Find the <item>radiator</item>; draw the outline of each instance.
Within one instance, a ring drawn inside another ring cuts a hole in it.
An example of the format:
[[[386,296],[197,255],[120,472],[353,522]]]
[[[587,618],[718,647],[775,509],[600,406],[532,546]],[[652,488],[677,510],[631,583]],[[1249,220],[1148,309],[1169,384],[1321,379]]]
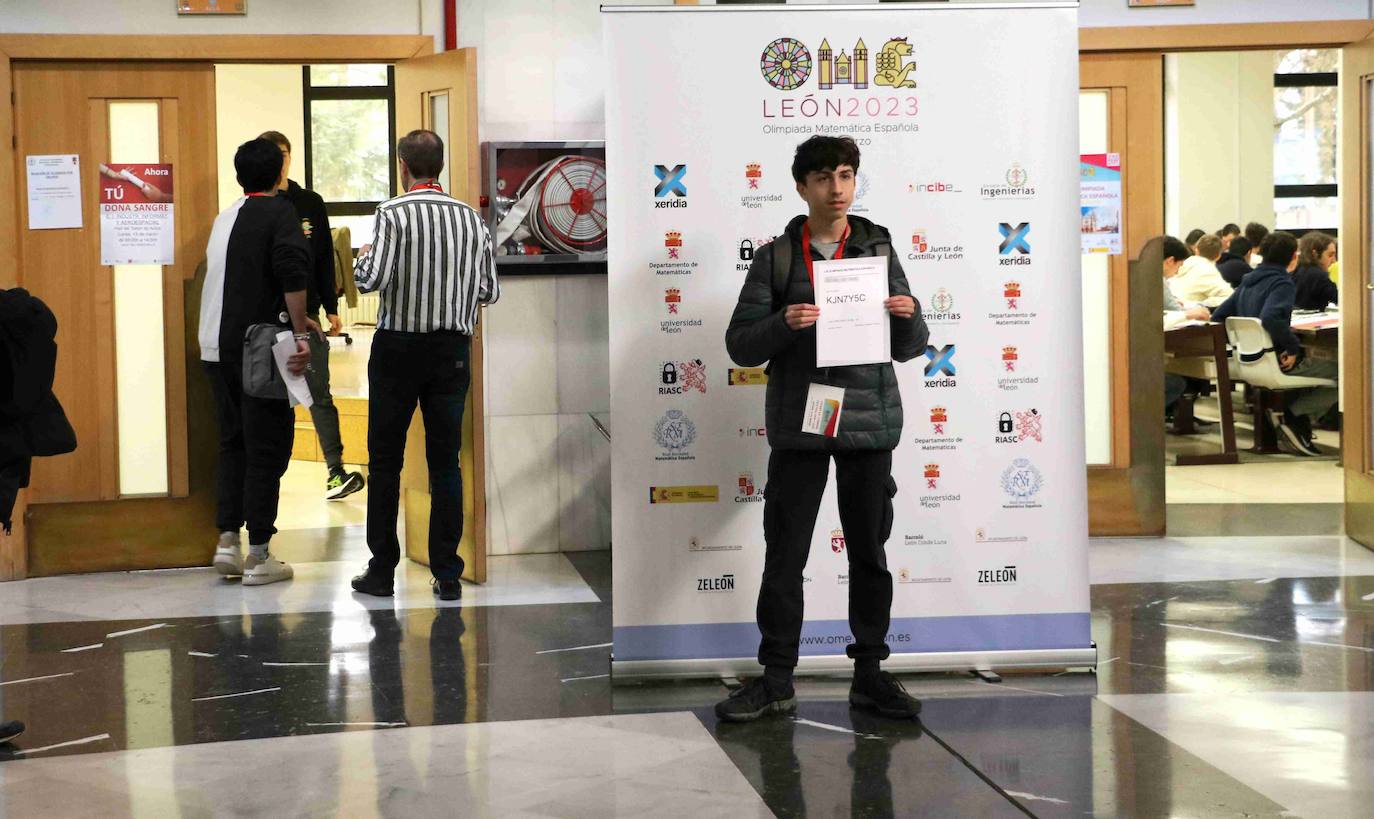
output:
[[[357,307],[350,307],[341,298],[340,303],[340,317],[345,328],[357,325],[365,325],[372,326],[376,324],[379,306],[379,297],[377,293],[369,293],[367,294],[359,294]]]

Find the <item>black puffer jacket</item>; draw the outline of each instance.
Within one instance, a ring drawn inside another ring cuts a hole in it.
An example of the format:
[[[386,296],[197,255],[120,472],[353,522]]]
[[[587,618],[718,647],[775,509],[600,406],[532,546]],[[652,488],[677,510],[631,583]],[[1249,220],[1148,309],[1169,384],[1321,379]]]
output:
[[[894,449],[900,440],[903,421],[902,406],[896,375],[891,363],[817,369],[815,327],[795,332],[786,325],[784,315],[788,304],[815,303],[815,294],[807,273],[801,247],[801,230],[806,217],[798,216],[789,223],[784,235],[757,250],[726,333],[728,355],[740,366],[757,366],[769,361],[766,401],[766,427],[769,444],[776,449],[827,450]],[[811,382],[845,388],[838,433],[835,439],[801,432],[806,399]],[[891,347],[894,361],[905,362],[925,352],[928,334],[918,301],[913,319],[891,318]],[[844,248],[844,258],[876,255],[880,244],[892,244],[888,230],[864,218],[849,216],[850,236]],[[791,262],[786,298],[776,304],[772,288],[774,244],[785,241],[792,243]],[[911,296],[911,290],[896,255],[889,251],[889,295]],[[823,258],[813,250],[813,259]]]
[[[0,291],[0,528],[10,533],[12,513],[18,491],[29,484],[31,458],[39,456],[51,456],[73,451],[76,446],[75,435],[53,391],[57,350],[55,339],[57,328],[56,318],[44,303],[21,288]]]

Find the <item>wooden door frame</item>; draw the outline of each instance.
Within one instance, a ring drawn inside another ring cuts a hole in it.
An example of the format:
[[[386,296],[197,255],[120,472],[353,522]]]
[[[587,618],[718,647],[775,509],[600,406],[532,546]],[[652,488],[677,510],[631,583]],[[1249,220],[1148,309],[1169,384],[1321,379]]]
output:
[[[420,35],[146,35],[135,39],[122,35],[0,34],[0,202],[18,202],[20,180],[17,171],[13,94],[15,61],[79,61],[243,63],[394,62],[435,53],[433,37]],[[28,576],[25,493],[21,492],[14,510],[14,529],[10,537],[0,533],[0,581],[23,579]],[[0,287],[21,286],[19,253],[20,209],[16,207],[8,218],[0,218]]]
[[[1349,192],[1342,196],[1342,270],[1341,283],[1342,329],[1341,354],[1345,372],[1364,373],[1364,390],[1347,383],[1342,385],[1344,418],[1355,420],[1342,426],[1342,453],[1344,468],[1344,521],[1347,534],[1363,543],[1370,543],[1374,536],[1368,525],[1374,500],[1368,475],[1374,468],[1369,442],[1369,420],[1374,409],[1369,392],[1370,363],[1367,343],[1371,325],[1369,286],[1369,251],[1371,210],[1374,205],[1370,200],[1371,158],[1367,145],[1374,135],[1369,132],[1370,117],[1374,112],[1374,99],[1363,80],[1374,75],[1366,73],[1347,78],[1342,88],[1340,112],[1342,121],[1339,143],[1341,158],[1340,191]]]
[[[1164,480],[1162,452],[1164,441],[1161,394],[1163,339],[1157,317],[1163,295],[1156,279],[1140,272],[1151,265],[1135,262],[1147,240],[1163,232],[1163,55],[1159,52],[1080,54],[1080,87],[1109,91],[1109,150],[1122,154],[1124,203],[1123,254],[1111,257],[1109,281],[1112,453],[1109,464],[1088,466],[1089,530],[1092,535],[1164,535]]]
[[[1114,319],[1112,324],[1113,400],[1113,464],[1089,467],[1090,532],[1094,535],[1163,535],[1165,531],[1165,497],[1161,411],[1158,406],[1162,333],[1154,316],[1159,309],[1160,289],[1150,276],[1131,276],[1126,284],[1113,268],[1111,301]],[[1258,50],[1347,46],[1374,37],[1374,20],[1337,20],[1294,23],[1221,24],[1095,28],[1080,29],[1080,66],[1086,76],[1090,62],[1184,52]],[[1144,178],[1133,175],[1127,163],[1126,252],[1135,255],[1146,238],[1163,233],[1163,110],[1129,118],[1130,146],[1121,153],[1138,150],[1150,157],[1150,174]],[[1152,155],[1135,144],[1143,129],[1157,132]],[[1129,395],[1123,403],[1118,387],[1125,380]],[[1349,363],[1351,342],[1348,332],[1345,352]],[[1121,418],[1127,418],[1128,429],[1116,428]],[[1118,447],[1123,437],[1130,443],[1124,451]],[[1124,358],[1129,361],[1124,373],[1118,369]],[[1127,314],[1120,313],[1123,298]],[[1163,76],[1159,77],[1161,101]]]

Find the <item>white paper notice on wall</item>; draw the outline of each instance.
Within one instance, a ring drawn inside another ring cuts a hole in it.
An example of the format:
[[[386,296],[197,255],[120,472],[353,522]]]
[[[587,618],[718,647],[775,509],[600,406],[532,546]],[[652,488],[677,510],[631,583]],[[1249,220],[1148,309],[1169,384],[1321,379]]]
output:
[[[80,167],[78,155],[31,155],[26,157],[28,204],[28,229],[35,230],[78,228],[83,226],[81,200]]]

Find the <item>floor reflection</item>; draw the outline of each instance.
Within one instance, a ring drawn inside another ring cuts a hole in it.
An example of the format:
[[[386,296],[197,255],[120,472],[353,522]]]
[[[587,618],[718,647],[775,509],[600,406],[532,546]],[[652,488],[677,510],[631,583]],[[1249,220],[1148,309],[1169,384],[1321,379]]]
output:
[[[958,674],[913,676],[904,681],[926,704],[922,723],[888,721],[848,708],[845,680],[800,679],[798,718],[717,726],[711,706],[724,692],[718,682],[612,687],[606,678],[611,617],[608,563],[604,561],[587,581],[603,602],[468,607],[366,608],[343,603],[330,610],[108,621],[93,620],[0,625],[0,714],[30,725],[17,750],[0,750],[0,758],[19,762],[27,753],[98,770],[97,752],[134,750],[139,756],[107,756],[119,774],[99,802],[112,815],[204,814],[205,794],[167,788],[207,776],[233,776],[239,762],[229,740],[310,741],[317,750],[276,773],[292,785],[276,804],[281,813],[396,813],[388,782],[454,782],[459,801],[487,799],[446,746],[444,753],[418,728],[478,724],[469,736],[480,764],[482,724],[648,712],[690,712],[711,748],[692,752],[732,765],[778,816],[1276,816],[1320,806],[1320,816],[1361,815],[1374,787],[1374,577],[1309,577],[1097,585],[1092,591],[1093,627],[1102,660],[1098,674],[1020,674],[993,685]],[[23,766],[0,765],[0,785],[24,784]],[[538,780],[523,757],[508,762],[519,775]],[[226,772],[207,771],[204,760],[219,754]]]

